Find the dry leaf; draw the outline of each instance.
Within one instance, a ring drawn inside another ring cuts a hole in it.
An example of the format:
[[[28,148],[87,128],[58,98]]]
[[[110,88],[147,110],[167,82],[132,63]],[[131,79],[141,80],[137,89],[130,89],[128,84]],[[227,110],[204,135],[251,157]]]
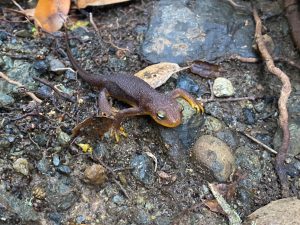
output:
[[[221,67],[218,65],[217,65],[202,61],[194,61],[190,68],[191,72],[205,78],[210,78],[219,77],[221,72],[223,72]]]
[[[66,18],[69,11],[71,0],[39,0],[37,5],[35,9],[34,16],[35,23],[39,26],[44,30],[48,32],[54,32],[59,30],[62,26],[65,21]]]
[[[215,199],[211,200],[203,200],[204,205],[205,205],[213,212],[219,213],[225,215],[226,215],[226,214],[219,204],[217,200]]]
[[[181,70],[185,69],[186,68],[181,68],[178,64],[174,63],[163,62],[161,63],[155,64],[147,67],[140,71],[136,73],[135,74],[135,75],[143,80],[148,83],[151,87],[156,88],[160,86],[166,82],[173,74]]]
[[[124,2],[131,1],[129,0],[77,0],[77,6],[79,9],[84,8],[88,6],[99,6],[112,4]]]

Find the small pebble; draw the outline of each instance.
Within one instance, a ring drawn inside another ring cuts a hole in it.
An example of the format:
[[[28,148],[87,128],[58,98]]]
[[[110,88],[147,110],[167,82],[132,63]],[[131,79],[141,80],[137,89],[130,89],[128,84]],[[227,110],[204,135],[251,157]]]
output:
[[[135,178],[141,182],[148,185],[153,183],[154,181],[154,167],[153,162],[154,161],[150,160],[150,157],[144,154],[142,155],[136,155],[131,161],[131,167],[133,167],[132,173]]]
[[[48,172],[49,168],[49,164],[47,159],[43,158],[44,159],[39,160],[37,164],[37,169],[38,169],[40,173],[45,174]]]
[[[105,168],[101,165],[97,164],[93,164],[92,166],[87,167],[84,173],[84,177],[86,182],[92,184],[96,185],[100,185],[107,181],[107,173]]]
[[[53,154],[52,161],[53,165],[55,166],[59,166],[60,162],[60,159],[58,155],[56,153],[54,156]]]
[[[230,80],[227,79],[222,77],[219,77],[215,79],[213,86],[213,94],[217,97],[229,97],[234,95],[235,93],[235,91],[232,84]]]
[[[69,81],[74,80],[76,80],[76,73],[73,72],[69,70],[66,70],[65,74],[65,78]]]
[[[0,93],[0,107],[12,105],[15,101],[14,98],[9,95],[5,94],[1,92]]]
[[[230,149],[226,143],[215,137],[210,135],[202,135],[196,142],[192,150],[192,156],[195,161],[196,166],[201,165],[205,166],[213,173],[215,178],[220,182],[225,182],[234,171],[235,167],[234,157],[232,154]]]
[[[16,160],[13,164],[13,168],[18,172],[26,176],[29,175],[29,164],[27,160],[28,159],[22,158],[20,158]]]
[[[189,77],[185,75],[186,76],[180,76],[178,80],[177,81],[177,88],[180,88],[185,90],[190,93],[197,94],[199,93],[200,89],[199,85],[192,79]]]
[[[85,216],[81,215],[80,215],[76,217],[76,224],[77,224],[81,225],[85,220]]]
[[[41,74],[46,73],[48,70],[48,65],[45,60],[38,60],[40,61],[36,61],[33,65],[34,69],[35,69]]]
[[[40,97],[44,99],[53,97],[53,92],[52,94],[53,90],[51,88],[45,85],[41,85],[37,90],[37,93]]]
[[[246,124],[251,125],[255,124],[256,120],[255,113],[253,109],[251,108],[243,108],[243,112],[244,118]]]
[[[8,38],[8,33],[4,31],[0,31],[0,40],[3,41],[7,40]]]
[[[58,172],[62,173],[63,174],[68,175],[72,172],[71,171],[70,167],[65,165],[62,165],[58,167]]]
[[[71,139],[71,138],[68,134],[64,132],[59,129],[58,134],[58,140],[61,145],[65,145],[68,144]]]
[[[118,194],[118,195],[113,196],[112,200],[115,204],[120,205],[122,205],[124,202],[124,197],[123,196]]]
[[[65,71],[60,69],[65,68],[65,65],[59,60],[53,57],[49,57],[51,56],[47,57],[47,58],[49,62],[50,67],[50,71],[54,72],[58,74],[60,74],[65,73],[63,72]]]

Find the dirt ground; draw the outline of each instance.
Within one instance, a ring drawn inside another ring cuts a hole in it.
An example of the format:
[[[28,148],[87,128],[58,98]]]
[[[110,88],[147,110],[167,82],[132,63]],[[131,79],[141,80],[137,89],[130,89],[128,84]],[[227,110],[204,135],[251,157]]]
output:
[[[35,81],[29,88],[43,100],[42,105],[34,106],[30,104],[31,99],[19,91],[12,93],[15,100],[13,104],[0,107],[0,149],[1,153],[0,160],[0,215],[8,219],[0,224],[162,224],[227,224],[227,216],[210,211],[203,203],[204,199],[214,199],[207,186],[205,171],[199,171],[187,154],[188,160],[181,161],[168,155],[168,147],[161,134],[162,130],[150,117],[135,117],[125,121],[123,125],[128,134],[127,138],[122,137],[119,143],[106,134],[101,141],[93,131],[85,135],[79,135],[76,144],[87,143],[94,148],[93,153],[84,153],[78,145],[74,144],[70,148],[69,141],[73,127],[85,118],[96,113],[97,91],[79,79],[71,71],[53,72],[47,67],[43,73],[41,67],[37,66],[38,76],[55,85],[63,85],[65,91],[76,98],[76,104],[48,90],[42,95],[43,90],[37,91],[43,84]],[[263,134],[267,144],[273,146],[273,140],[277,127],[278,114],[277,103],[281,85],[278,79],[266,71],[263,63],[250,64],[232,60],[224,60],[220,64],[225,71],[223,75],[231,81],[236,90],[235,96],[264,96],[264,98],[253,101],[253,105],[264,104],[264,109],[256,114],[258,122],[247,126],[242,116],[246,102],[214,102],[205,104],[206,112],[200,117],[205,121],[210,116],[218,118],[233,135],[236,143],[232,148],[236,158],[237,173],[229,184],[234,184],[234,195],[226,200],[243,219],[253,211],[274,200],[281,198],[280,186],[274,169],[275,155],[267,151],[240,133],[239,129],[254,134]],[[155,1],[146,0],[104,7],[93,7],[80,11],[72,9],[69,14],[69,24],[76,24],[79,20],[89,21],[87,12],[92,12],[94,21],[100,32],[98,37],[92,25],[76,29],[70,32],[70,42],[76,58],[86,70],[107,75],[113,72],[125,72],[134,73],[149,65],[139,52]],[[0,19],[0,32],[7,34],[7,39],[1,42],[0,57],[8,57],[13,61],[35,65],[39,61],[50,60],[49,56],[59,59],[67,67],[71,67],[65,51],[62,33],[58,32],[52,35],[44,33],[34,36],[31,32],[34,26],[26,21],[19,15],[7,11]],[[277,15],[265,20],[268,33],[272,38],[278,55],[295,59],[299,58],[288,32],[283,33],[277,27],[287,24],[283,15]],[[153,158],[157,159],[157,172],[153,173],[153,182],[149,184],[139,181],[132,173],[132,157],[149,151],[154,157],[150,157],[153,165]],[[107,181],[100,185],[91,185],[85,181],[85,171],[88,166],[103,163],[114,172],[107,172]],[[279,67],[288,74],[294,87],[300,83],[299,70],[279,61]],[[291,196],[296,196],[299,191],[299,175],[289,177]],[[19,157],[27,160],[28,174],[19,173],[14,164]],[[188,73],[194,80],[208,90],[207,79]],[[199,128],[199,136],[206,134],[214,134],[214,130],[202,124]],[[176,81],[173,77],[169,82],[158,90],[163,92],[175,86]],[[2,73],[10,70],[7,59],[2,61],[0,66]],[[163,171],[175,179],[163,178],[159,171]],[[249,146],[249,153],[237,151],[244,146]],[[114,102],[115,107],[122,108],[127,106],[119,102]],[[1,5],[7,8],[15,8],[10,2]],[[25,9],[30,7],[25,0],[22,5]],[[243,129],[233,125],[228,124],[241,124]],[[224,121],[229,118],[236,122]],[[15,201],[20,206],[12,206]]]

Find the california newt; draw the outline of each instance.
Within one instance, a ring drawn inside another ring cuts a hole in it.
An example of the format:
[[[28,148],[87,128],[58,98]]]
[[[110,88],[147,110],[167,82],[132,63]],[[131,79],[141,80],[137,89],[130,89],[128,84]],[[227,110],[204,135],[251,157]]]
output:
[[[99,106],[101,111],[106,114],[111,114],[112,110],[107,98],[109,96],[126,103],[132,107],[121,110],[115,114],[115,120],[113,124],[116,139],[118,140],[118,134],[120,131],[122,121],[128,117],[140,115],[149,115],[158,123],[166,127],[175,127],[182,123],[182,105],[176,101],[176,98],[183,98],[199,113],[204,111],[202,104],[196,101],[193,96],[181,89],[176,89],[167,94],[160,93],[143,80],[133,75],[122,73],[111,74],[108,76],[95,76],[90,74],[80,67],[78,63],[72,55],[68,41],[68,36],[66,28],[66,33],[65,37],[67,53],[69,59],[72,65],[77,71],[78,75],[85,81],[91,85],[100,88],[99,101]]]

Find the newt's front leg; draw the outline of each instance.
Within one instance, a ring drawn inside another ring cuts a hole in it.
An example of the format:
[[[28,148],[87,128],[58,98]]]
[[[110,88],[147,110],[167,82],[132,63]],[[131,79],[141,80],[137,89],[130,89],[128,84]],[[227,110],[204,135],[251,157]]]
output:
[[[121,122],[127,118],[133,116],[141,115],[145,115],[145,112],[141,109],[138,107],[133,107],[129,108],[121,110],[115,114],[112,130],[112,135],[114,135],[116,142],[119,142],[120,138],[119,134],[123,135],[123,136],[127,137],[127,133],[125,131],[123,127],[121,127]]]
[[[204,113],[204,109],[202,104],[201,102],[196,100],[194,97],[184,90],[179,88],[176,89],[169,93],[170,96],[175,99],[178,98],[182,98],[188,102],[191,106],[192,107],[196,110],[197,113]]]

